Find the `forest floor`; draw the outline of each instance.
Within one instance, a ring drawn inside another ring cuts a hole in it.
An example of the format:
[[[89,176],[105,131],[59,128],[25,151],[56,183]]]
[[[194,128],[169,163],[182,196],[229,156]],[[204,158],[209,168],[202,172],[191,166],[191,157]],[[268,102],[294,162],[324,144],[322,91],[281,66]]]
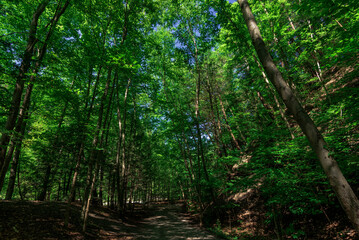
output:
[[[66,209],[66,204],[62,202],[15,201],[0,201],[0,239],[4,240],[27,239],[45,239],[49,240],[58,239],[132,239],[202,239],[219,239],[219,238],[195,225],[190,216],[181,212],[182,204],[152,204],[147,211],[137,210],[126,218],[122,218],[114,211],[102,207],[93,207],[90,215],[87,233],[82,233],[79,215],[80,215],[81,204],[73,204],[71,210],[71,219],[68,228],[64,228],[64,217]]]

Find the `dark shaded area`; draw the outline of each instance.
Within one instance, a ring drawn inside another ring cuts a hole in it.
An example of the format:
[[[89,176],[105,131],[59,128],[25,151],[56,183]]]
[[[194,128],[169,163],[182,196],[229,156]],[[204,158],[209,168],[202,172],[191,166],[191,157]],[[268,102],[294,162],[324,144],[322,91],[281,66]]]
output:
[[[0,239],[88,239],[218,239],[207,232],[195,226],[188,216],[180,214],[181,204],[172,205],[163,203],[161,204],[152,204],[147,211],[137,209],[128,217],[123,219],[114,211],[101,207],[94,207],[89,217],[88,233],[81,233],[80,214],[81,206],[76,202],[72,207],[70,223],[68,228],[64,228],[64,215],[66,208],[66,204],[62,202],[17,201],[0,201]]]

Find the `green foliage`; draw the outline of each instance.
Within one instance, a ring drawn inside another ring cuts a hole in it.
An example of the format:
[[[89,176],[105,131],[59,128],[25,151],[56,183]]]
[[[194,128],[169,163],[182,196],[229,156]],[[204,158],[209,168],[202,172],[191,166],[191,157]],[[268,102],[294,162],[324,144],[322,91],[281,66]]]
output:
[[[334,195],[316,158],[303,134],[265,76],[254,50],[238,5],[224,0],[210,1],[127,1],[111,0],[99,1],[88,0],[73,2],[61,18],[48,45],[48,50],[36,78],[20,158],[20,185],[15,188],[14,198],[35,199],[40,193],[48,166],[52,166],[48,193],[49,199],[63,200],[67,198],[80,148],[84,147],[78,179],[76,199],[84,197],[88,169],[94,152],[99,153],[100,179],[94,184],[98,194],[102,189],[103,197],[110,202],[118,198],[117,180],[122,182],[128,198],[143,202],[156,199],[187,200],[190,211],[203,211],[211,207],[220,213],[245,206],[240,202],[227,201],[234,194],[255,188],[265,204],[270,225],[280,220],[280,216],[291,216],[292,222],[284,223],[283,233],[293,239],[304,237],[306,233],[296,227],[296,219],[319,215],[323,206],[335,205]],[[359,169],[358,144],[358,48],[359,16],[356,1],[297,0],[293,1],[254,0],[250,2],[265,41],[276,64],[325,137],[328,147],[355,190],[359,185],[356,175]],[[40,1],[0,1],[0,119],[1,133],[14,133],[4,130],[17,75],[25,49],[32,15]],[[48,31],[48,24],[56,10],[57,2],[52,0],[40,18],[35,49],[41,47]],[[35,53],[25,80],[26,87],[37,57]],[[221,222],[219,218],[213,230],[223,235]],[[107,88],[108,96],[102,99]],[[251,240],[257,236],[246,236]]]

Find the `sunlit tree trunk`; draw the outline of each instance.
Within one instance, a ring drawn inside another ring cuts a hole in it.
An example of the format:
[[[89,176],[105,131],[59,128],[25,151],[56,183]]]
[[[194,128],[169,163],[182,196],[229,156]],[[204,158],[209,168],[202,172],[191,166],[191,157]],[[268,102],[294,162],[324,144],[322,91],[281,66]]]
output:
[[[200,165],[202,165],[202,167],[206,181],[209,182],[209,176],[207,168],[206,160],[205,160],[203,148],[202,137],[200,126],[200,112],[199,107],[200,103],[201,81],[202,81],[201,74],[200,64],[198,56],[198,49],[196,40],[190,21],[188,21],[188,26],[187,30],[191,37],[195,50],[195,51],[191,53],[194,58],[195,62],[195,67],[197,76],[196,77],[196,86],[195,109],[195,122],[197,133],[197,156],[198,166],[199,176],[200,174]],[[217,202],[213,191],[213,189],[210,185],[210,191],[213,202]],[[203,215],[203,209],[201,209],[201,217],[200,221],[202,225],[203,224],[202,219]]]
[[[359,202],[353,191],[340,169],[334,158],[330,156],[327,144],[319,131],[313,121],[305,111],[293,93],[291,89],[285,81],[273,61],[262,38],[258,27],[247,0],[237,0],[240,6],[248,29],[251,36],[252,42],[268,77],[278,92],[287,107],[299,125],[309,141],[311,146],[316,154],[339,201],[342,207],[353,224],[356,230],[359,231]]]
[[[126,138],[125,131],[126,127],[127,109],[127,99],[131,81],[129,77],[127,84],[124,96],[123,105],[123,113],[122,115],[119,103],[120,101],[119,97],[119,93],[117,93],[117,103],[118,101],[117,110],[117,117],[119,129],[118,141],[117,146],[116,163],[116,167],[117,175],[116,173],[117,181],[117,186],[118,208],[123,211],[124,203],[123,205],[124,199],[124,187],[125,183],[126,163],[126,149],[125,142]]]

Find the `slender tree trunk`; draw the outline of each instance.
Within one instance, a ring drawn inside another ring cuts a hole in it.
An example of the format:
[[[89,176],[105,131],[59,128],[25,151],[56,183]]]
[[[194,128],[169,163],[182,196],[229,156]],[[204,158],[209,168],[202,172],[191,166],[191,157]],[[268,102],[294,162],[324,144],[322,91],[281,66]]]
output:
[[[104,120],[101,132],[101,135],[99,143],[99,148],[102,148],[105,138],[107,142],[107,140],[109,132],[107,128],[107,123],[109,119],[111,107],[112,107],[112,100],[114,92],[115,85],[117,80],[117,71],[113,79],[113,84],[108,102]],[[96,161],[99,163],[98,172],[97,174],[100,174],[99,193],[99,197],[101,207],[102,205],[102,192],[103,172],[103,166],[105,161],[105,157],[104,150],[100,150],[102,151],[98,152]],[[109,78],[111,78],[111,71],[108,73],[110,74]]]
[[[110,169],[109,173],[109,177],[108,192],[109,192],[108,197],[108,204],[112,210],[115,206],[114,201],[115,203],[115,197],[116,179],[116,167],[115,165],[115,170],[111,169]]]
[[[116,162],[115,173],[116,173],[113,180],[114,182],[113,184],[117,186],[117,200],[119,204],[120,202],[121,197],[120,174],[120,158],[121,144],[125,144],[124,142],[122,143],[122,131],[125,131],[121,119],[121,113],[119,103],[119,88],[118,86],[117,93],[117,116],[119,127],[119,138],[117,144]],[[128,5],[128,1],[126,0],[124,4],[124,15],[125,15],[123,28],[122,29],[122,38],[120,44],[121,45],[123,45],[127,37],[128,32],[129,16]],[[130,78],[125,92],[125,98],[127,98],[128,89],[130,84]],[[113,188],[113,194],[112,199],[114,199],[114,196],[115,188]]]
[[[201,70],[199,64],[198,53],[198,49],[197,44],[190,21],[188,21],[188,28],[187,30],[191,37],[195,48],[195,52],[193,53],[192,54],[195,60],[195,66],[197,75],[196,82],[196,87],[195,110],[195,122],[197,133],[197,159],[199,166],[202,165],[203,170],[206,181],[209,182],[209,176],[204,155],[200,125],[200,112],[199,107],[200,103],[201,81],[202,81],[201,76]],[[209,188],[213,202],[217,202],[216,201],[212,187]],[[201,209],[201,217],[200,221],[201,226],[203,224],[202,220],[203,209]],[[199,167],[198,171],[200,171]]]
[[[241,130],[237,124],[236,126],[237,130],[239,133],[240,137],[245,144],[246,142],[246,138],[243,134]],[[230,112],[231,112],[232,116],[235,116],[231,108],[229,108]],[[227,106],[228,104],[228,102],[226,101]]]
[[[99,116],[93,141],[92,142],[92,150],[90,156],[88,170],[87,175],[86,186],[84,195],[84,199],[82,208],[83,228],[84,233],[86,231],[88,212],[89,214],[90,203],[92,196],[97,175],[99,166],[98,161],[98,157],[99,151],[96,149],[99,143],[100,133],[102,125],[103,115],[105,102],[107,97],[111,78],[112,68],[111,70],[111,66],[108,71],[106,84],[104,92],[101,99],[99,111],[98,116]],[[95,171],[92,170],[95,164]]]
[[[255,49],[268,77],[277,90],[279,94],[299,125],[309,141],[311,146],[316,154],[341,205],[357,231],[359,231],[359,202],[353,191],[333,157],[329,156],[328,146],[323,137],[317,128],[313,121],[305,111],[297,99],[288,85],[284,80],[280,72],[275,65],[270,55],[262,38],[258,27],[247,0],[237,0],[240,6]]]
[[[323,79],[321,67],[319,60],[316,59],[318,54],[316,49],[315,51],[314,49],[314,53],[312,53],[312,55],[316,62],[317,68],[319,70],[314,69],[316,75],[323,88],[325,92],[325,94],[328,100],[329,104],[331,104],[331,99],[330,97],[324,81]],[[307,20],[309,28],[311,32],[310,33],[311,39],[314,40],[314,35],[312,31],[313,31],[313,29],[311,25],[310,20]]]
[[[261,73],[269,89],[272,94],[275,101],[276,105],[279,110],[281,116],[287,127],[292,139],[296,138],[295,137],[292,130],[291,129],[289,122],[283,110],[281,105],[278,100],[274,91],[270,85],[270,83],[265,73],[261,69]],[[255,56],[254,55],[255,60],[257,63],[259,68],[261,68],[261,66],[259,62]]]
[[[67,197],[70,186],[72,174],[74,170],[75,169],[71,167],[68,177],[68,180],[67,178],[66,184],[64,188],[64,193],[63,198],[66,198]]]
[[[219,112],[218,99],[218,97],[215,97],[214,100],[214,105],[216,108],[217,123],[219,135],[219,138],[222,146],[223,152],[226,157],[228,156],[227,149],[227,147],[222,138],[223,138],[222,128],[222,124]]]
[[[23,121],[28,117],[27,113],[30,106],[30,98],[33,86],[31,82],[28,87],[24,98],[22,107],[20,110],[18,120],[16,124],[15,131],[15,133],[11,140],[10,146],[6,154],[5,160],[0,172],[0,192],[1,192],[3,185],[6,173],[16,145],[21,143],[23,137],[21,133],[22,129],[26,126],[26,122]]]
[[[51,172],[52,168],[52,165],[50,161],[47,161],[47,163],[45,175],[43,183],[42,190],[38,198],[38,200],[43,201],[45,200],[46,195],[50,181]],[[57,127],[57,131],[55,137],[52,150],[51,151],[50,156],[55,156],[59,157],[60,156],[62,147],[61,148],[58,154],[57,153],[56,155],[54,150],[58,147],[58,132],[60,131],[66,112],[68,106],[68,102],[66,101],[60,117],[59,122]]]
[[[71,187],[70,194],[67,200],[67,206],[65,215],[64,226],[67,227],[68,225],[70,213],[71,201],[72,203],[75,199],[75,195],[76,187],[77,177],[79,173],[80,168],[81,160],[83,157],[84,144],[85,143],[81,142],[79,150],[77,157],[77,160],[72,181]]]
[[[122,155],[121,160],[121,186],[119,200],[118,198],[119,203],[119,207],[121,211],[124,211],[125,207],[126,195],[125,197],[126,192],[126,188],[125,190],[127,184],[126,179],[126,132],[127,112],[127,100],[129,89],[131,83],[131,79],[129,79],[128,82],[125,93],[124,100],[124,106],[123,117],[122,121],[123,121],[122,125],[121,138],[121,144],[122,142],[121,151]]]
[[[239,147],[239,143],[234,135],[232,130],[229,124],[226,112],[224,107],[223,102],[220,95],[219,96],[219,100],[221,107],[222,112],[226,123],[227,128],[237,149],[240,150],[241,150],[240,145]]]
[[[21,189],[20,172],[20,164],[19,162],[17,169],[17,180],[18,180],[17,184],[20,197],[20,198],[23,202],[24,199]]]
[[[16,128],[16,132],[19,132],[19,136],[16,136],[16,140],[11,139],[11,146],[8,151],[12,153],[14,149],[10,149],[12,147],[16,149],[13,158],[8,185],[6,195],[6,200],[11,200],[13,193],[15,185],[16,177],[16,173],[18,166],[20,154],[21,152],[22,142],[24,135],[27,123],[27,119],[29,118],[29,114],[26,110],[24,118],[24,122],[22,124],[18,124],[20,123],[18,120]]]
[[[90,192],[88,196],[84,196],[84,202],[83,207],[84,205],[83,212],[83,229],[82,227],[83,232],[86,232],[87,223],[87,219],[88,219],[90,205],[93,193],[94,192],[96,179],[99,166],[98,162],[96,160],[95,167],[95,171],[92,177],[91,181],[91,185],[89,189]]]
[[[82,136],[80,138],[79,148],[77,156],[76,167],[75,165],[74,173],[71,186],[70,194],[67,200],[67,206],[65,215],[64,226],[66,227],[68,226],[69,218],[71,210],[71,202],[75,201],[76,187],[77,179],[78,177],[81,165],[81,161],[84,156],[84,152],[86,137],[85,130],[81,130],[84,132],[81,132]],[[99,83],[101,74],[102,66],[100,66],[98,71],[94,88],[91,99],[89,108],[87,109],[88,105],[88,100],[90,95],[90,91],[92,80],[92,74],[93,68],[94,67],[90,66],[89,74],[89,78],[85,105],[84,110],[85,114],[87,110],[87,116],[86,118],[85,125],[90,120],[96,94],[97,87]]]
[[[15,153],[13,157],[12,165],[11,167],[9,180],[7,190],[5,199],[7,200],[11,200],[15,186],[16,176],[16,172],[18,167],[19,159],[21,151],[21,142],[16,144],[16,148]],[[22,139],[19,139],[19,141],[22,141]]]
[[[37,199],[37,200],[42,201],[44,201],[46,197],[46,195],[50,181],[51,170],[52,168],[50,164],[48,164],[46,168],[46,170],[43,182],[42,189]]]
[[[213,102],[213,98],[212,100],[213,92],[211,91],[210,80],[209,82],[209,78],[207,75],[207,89],[208,97],[210,105],[210,112],[212,127],[214,135],[215,142],[217,146],[217,152],[219,157],[222,157],[223,155],[221,148],[222,143],[221,142],[219,134],[220,130],[220,127],[216,122],[214,111]]]

